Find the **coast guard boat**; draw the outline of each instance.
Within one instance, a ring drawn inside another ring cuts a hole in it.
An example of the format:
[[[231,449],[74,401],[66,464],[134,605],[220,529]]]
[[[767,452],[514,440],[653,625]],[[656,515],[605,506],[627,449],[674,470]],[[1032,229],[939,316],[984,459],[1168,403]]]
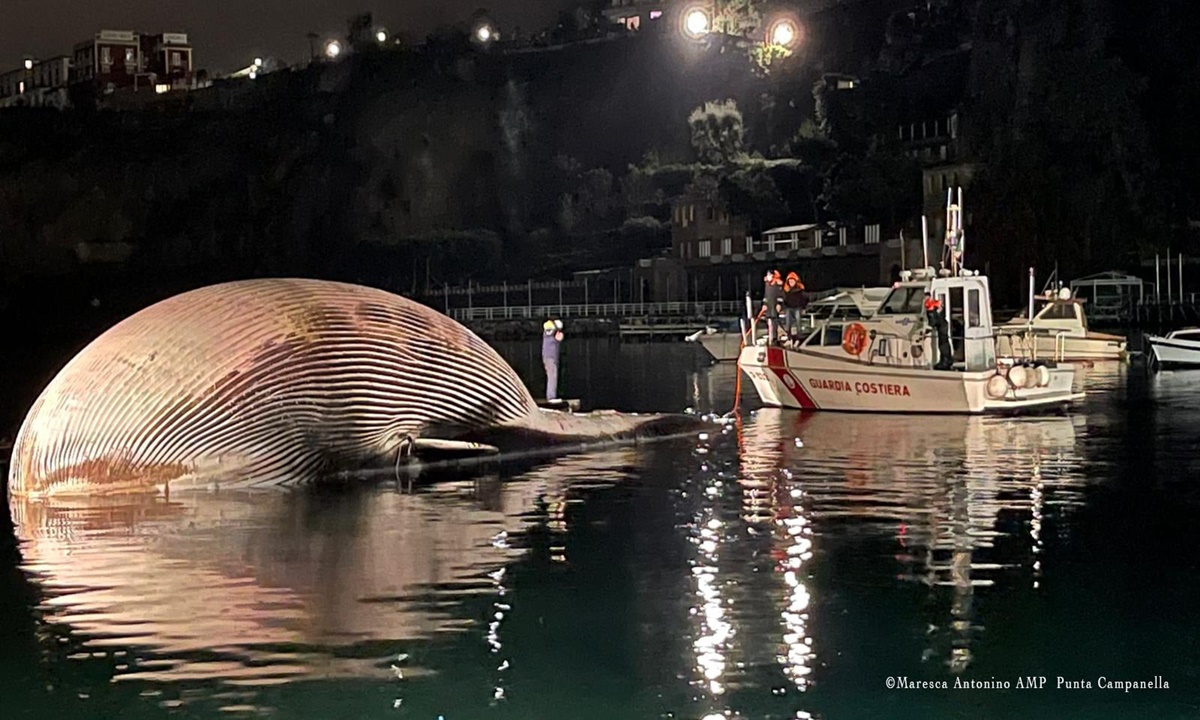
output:
[[[784,347],[756,337],[756,323],[751,323],[738,361],[766,405],[811,410],[966,414],[1017,412],[1065,405],[1084,396],[1073,391],[1074,367],[1041,361],[998,357],[991,313],[991,298],[987,276],[962,268],[963,235],[960,188],[957,203],[947,202],[947,232],[942,269],[906,270],[871,317],[848,322],[828,322],[815,329],[801,344]],[[935,336],[934,316],[927,310],[927,299],[940,301],[951,357],[941,358]]]

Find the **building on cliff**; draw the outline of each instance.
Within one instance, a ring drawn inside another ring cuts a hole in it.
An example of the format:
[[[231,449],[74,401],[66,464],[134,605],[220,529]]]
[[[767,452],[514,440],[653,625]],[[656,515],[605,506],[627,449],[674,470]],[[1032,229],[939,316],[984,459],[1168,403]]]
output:
[[[102,94],[126,88],[152,88],[158,93],[189,87],[193,73],[193,49],[186,33],[169,33],[151,34],[125,30],[101,30],[93,38],[76,44],[73,51],[73,70],[71,82],[76,85],[90,84]]]
[[[61,106],[66,102],[66,92],[71,66],[71,58],[64,56],[41,60],[27,59],[21,68],[0,75],[0,108],[24,106],[28,107]]]

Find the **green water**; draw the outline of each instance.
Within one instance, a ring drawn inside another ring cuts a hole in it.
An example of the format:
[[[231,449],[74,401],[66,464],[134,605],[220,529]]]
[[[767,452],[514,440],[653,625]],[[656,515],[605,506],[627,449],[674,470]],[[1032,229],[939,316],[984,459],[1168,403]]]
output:
[[[404,489],[387,482],[342,492],[193,495],[164,501],[62,510],[15,507],[21,531],[4,539],[0,656],[3,717],[112,718],[267,716],[282,718],[1175,718],[1200,717],[1200,576],[1197,572],[1200,445],[1200,373],[1146,374],[1138,368],[1096,366],[1082,380],[1090,398],[1070,414],[1037,419],[898,418],[761,410],[712,433],[648,446],[577,455]],[[732,367],[706,367],[689,346],[576,343],[565,346],[563,392],[598,405],[635,410],[728,410],[735,390]],[[501,349],[537,388],[536,347],[513,345]],[[1142,682],[1158,675],[1170,688],[1122,691],[1098,688],[1099,678]],[[895,677],[950,683],[949,689],[888,689]],[[955,680],[1009,682],[1011,689],[953,689]],[[1092,689],[1056,689],[1057,677],[1092,683]],[[1017,689],[1024,676],[1046,676],[1043,689]]]

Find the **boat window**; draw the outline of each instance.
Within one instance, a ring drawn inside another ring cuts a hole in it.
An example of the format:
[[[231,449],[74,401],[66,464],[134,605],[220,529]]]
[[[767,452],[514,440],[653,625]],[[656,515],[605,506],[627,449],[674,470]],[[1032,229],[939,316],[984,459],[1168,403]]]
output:
[[[877,314],[885,315],[918,314],[922,312],[925,292],[923,287],[908,286],[893,289],[877,310]]]
[[[1171,336],[1171,339],[1190,340],[1200,340],[1200,330],[1190,330],[1188,331],[1178,331]]]
[[[841,325],[825,325],[815,331],[807,344],[827,347],[834,346],[838,346],[842,344],[843,328]]]
[[[980,312],[980,291],[977,289],[969,289],[967,295],[967,317],[968,327],[980,327],[981,323]]]
[[[1073,303],[1051,303],[1039,314],[1040,318],[1050,320],[1075,320],[1075,311]]]

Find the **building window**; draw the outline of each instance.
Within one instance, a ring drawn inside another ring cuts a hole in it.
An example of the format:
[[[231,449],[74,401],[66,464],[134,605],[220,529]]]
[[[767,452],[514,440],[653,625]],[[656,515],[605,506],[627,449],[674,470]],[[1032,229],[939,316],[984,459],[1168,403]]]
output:
[[[171,52],[171,68],[181,68],[183,65],[183,59],[182,53],[178,52]]]
[[[699,242],[698,255],[700,257],[711,257],[711,240],[703,240]]]
[[[652,10],[649,14],[650,20],[655,20],[659,19],[662,15],[662,11],[658,10]]]
[[[728,237],[722,240],[721,253],[723,256],[727,256],[732,255],[732,239]]]
[[[112,65],[112,59],[111,48],[107,47],[103,47],[101,50],[101,64],[106,67]]]
[[[716,208],[712,206],[708,206],[706,209],[707,219],[709,221],[716,221]]]
[[[136,49],[131,47],[125,49],[125,64],[127,68],[136,66]]]
[[[624,24],[628,31],[637,31],[640,27],[640,16],[634,15],[622,19],[621,22]]]

